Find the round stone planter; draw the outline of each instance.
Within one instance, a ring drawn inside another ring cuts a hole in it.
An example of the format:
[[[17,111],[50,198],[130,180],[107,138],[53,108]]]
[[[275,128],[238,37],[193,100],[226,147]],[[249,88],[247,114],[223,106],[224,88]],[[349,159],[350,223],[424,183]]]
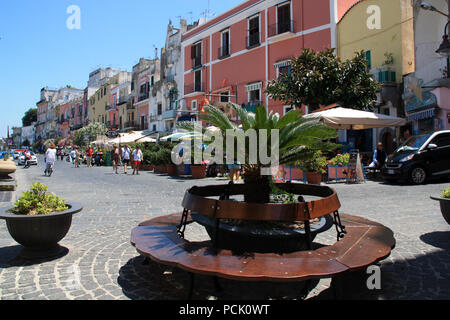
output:
[[[440,202],[441,213],[448,224],[450,224],[450,199],[441,198],[435,197],[429,197],[432,199]]]
[[[154,170],[154,166],[150,164],[142,164],[140,170],[145,171],[152,171]]]
[[[173,164],[170,164],[166,165],[166,170],[168,175],[171,176],[177,176],[178,170],[177,171],[177,166]]]
[[[192,178],[195,179],[204,179],[206,176],[207,165],[191,165]]]
[[[322,180],[322,174],[318,172],[306,172],[306,175],[307,181],[309,184],[320,185]]]
[[[224,223],[219,223],[218,242],[218,246],[221,248],[239,252],[240,251],[245,251],[263,253],[289,253],[308,249],[306,236],[304,228],[272,227],[263,227],[256,225],[237,226]],[[203,226],[212,240],[216,240],[215,229],[215,219],[193,212],[191,214],[192,220]],[[318,223],[311,226],[311,241],[313,241],[317,235],[330,229],[333,225],[333,218],[329,215],[322,217]]]
[[[58,243],[65,237],[69,230],[72,222],[72,215],[81,211],[82,205],[75,203],[68,203],[69,209],[63,212],[52,213],[47,215],[38,215],[34,216],[18,215],[7,212],[13,208],[0,208],[0,219],[5,219],[8,230],[13,239],[23,246],[23,248],[19,256],[25,259],[41,259],[54,257],[60,254],[63,249]]]
[[[16,170],[16,166],[14,161],[10,160],[8,160],[0,159],[0,177],[8,177],[8,175],[14,173]]]
[[[167,173],[167,170],[166,165],[156,165],[154,168],[154,173],[159,174],[163,174]]]

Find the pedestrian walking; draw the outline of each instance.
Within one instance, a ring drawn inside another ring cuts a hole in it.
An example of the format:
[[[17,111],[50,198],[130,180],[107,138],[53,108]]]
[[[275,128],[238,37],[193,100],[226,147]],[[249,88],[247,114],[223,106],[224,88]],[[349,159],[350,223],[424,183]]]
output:
[[[91,145],[86,149],[86,150],[87,167],[92,167],[92,159],[94,151]]]
[[[70,155],[71,163],[72,163],[74,168],[76,167],[76,152],[75,148],[72,148],[71,153],[70,151]]]
[[[80,162],[82,154],[81,153],[78,146],[75,149],[75,167],[78,168],[80,167]]]
[[[119,162],[121,158],[120,152],[116,144],[115,146],[114,144],[113,149],[111,152],[111,159],[113,166],[113,170],[116,174],[120,174],[118,172],[118,168]]]
[[[49,174],[47,175],[51,176],[53,169],[54,164],[57,158],[57,154],[56,147],[54,144],[51,144],[49,148],[48,148],[46,152],[45,157],[46,168],[44,174]]]
[[[122,161],[124,168],[124,174],[127,174],[127,166],[130,164],[131,150],[127,144],[122,149]]]
[[[140,165],[143,160],[143,155],[138,145],[137,145],[135,150],[134,150],[132,154],[133,158],[134,169],[133,170],[133,175],[135,174],[139,175],[139,171]]]

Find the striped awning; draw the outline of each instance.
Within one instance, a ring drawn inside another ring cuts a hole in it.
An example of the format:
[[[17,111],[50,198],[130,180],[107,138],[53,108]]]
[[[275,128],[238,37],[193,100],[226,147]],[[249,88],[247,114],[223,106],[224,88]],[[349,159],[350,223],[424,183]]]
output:
[[[274,67],[277,68],[285,67],[291,65],[291,61],[290,60],[286,60],[284,61],[278,62],[274,64]]]
[[[249,92],[261,89],[262,87],[263,82],[259,82],[257,83],[250,84],[246,86],[246,91]]]
[[[433,118],[435,115],[435,109],[433,108],[431,109],[426,110],[419,112],[418,112],[408,115],[408,121],[415,121],[424,119]]]

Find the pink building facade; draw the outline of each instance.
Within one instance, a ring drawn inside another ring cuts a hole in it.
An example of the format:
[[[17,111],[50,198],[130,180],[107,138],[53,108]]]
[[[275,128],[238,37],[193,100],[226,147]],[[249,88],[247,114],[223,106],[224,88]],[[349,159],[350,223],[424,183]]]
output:
[[[299,55],[305,47],[318,51],[336,46],[336,23],[340,6],[344,8],[349,5],[346,1],[341,3],[337,0],[294,0],[286,1],[264,0],[249,0],[184,34],[182,44],[182,51],[184,62],[184,110],[188,111],[181,115],[184,121],[189,115],[194,119],[204,103],[209,102],[218,106],[229,101],[239,104],[251,111],[258,105],[264,105],[269,110],[283,115],[292,108],[282,102],[271,100],[264,92],[268,82],[277,78],[280,72],[290,72],[290,59]]]
[[[70,117],[71,103],[60,104],[59,107],[58,128],[58,132],[60,137],[65,138],[69,135],[70,131]]]

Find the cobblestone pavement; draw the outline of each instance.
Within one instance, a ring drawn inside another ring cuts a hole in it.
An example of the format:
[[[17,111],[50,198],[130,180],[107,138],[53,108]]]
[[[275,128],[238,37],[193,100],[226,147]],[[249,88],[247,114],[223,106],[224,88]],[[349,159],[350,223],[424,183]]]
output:
[[[74,216],[71,229],[61,244],[67,249],[63,256],[53,260],[27,262],[16,257],[21,248],[9,235],[4,222],[0,222],[0,299],[169,299],[186,299],[188,278],[184,271],[150,262],[147,266],[130,243],[130,231],[140,222],[160,215],[181,211],[181,201],[186,189],[194,185],[216,184],[227,182],[221,179],[190,180],[143,172],[138,176],[113,174],[112,168],[72,168],[68,162],[57,162],[53,176],[49,178],[43,176],[42,160],[39,166],[26,169],[18,168],[16,175],[18,182],[18,195],[36,181],[49,185],[49,190],[71,201],[82,202],[84,210]],[[361,216],[383,223],[394,231],[397,243],[390,257],[381,263],[382,277],[382,289],[370,291],[365,285],[368,275],[363,273],[348,275],[342,298],[355,299],[450,299],[450,228],[442,218],[438,203],[429,199],[429,195],[436,195],[446,186],[450,185],[449,181],[441,181],[422,186],[385,185],[376,181],[358,185],[331,184],[337,191],[342,204],[342,212]],[[197,277],[195,299],[298,299],[298,284],[286,284],[242,283],[220,279],[224,291],[216,294],[211,277]],[[329,287],[330,281],[325,279],[320,281],[309,295],[310,299],[328,299],[332,297]],[[196,237],[205,232],[199,226],[191,226],[188,232]],[[330,230],[318,239],[326,242],[335,237],[334,231]],[[9,203],[0,202],[0,206],[5,206]]]

